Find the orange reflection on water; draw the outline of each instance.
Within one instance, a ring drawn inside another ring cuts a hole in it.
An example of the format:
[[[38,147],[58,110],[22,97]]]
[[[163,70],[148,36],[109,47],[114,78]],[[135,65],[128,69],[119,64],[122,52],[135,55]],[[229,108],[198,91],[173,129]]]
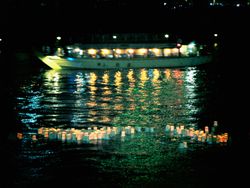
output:
[[[127,75],[127,77],[130,83],[133,82],[135,82],[134,75],[134,74],[133,70],[130,70]]]
[[[90,92],[88,92],[92,94],[92,96],[93,98],[96,92],[97,88],[98,87],[93,86],[89,86]]]
[[[97,78],[96,74],[94,73],[90,73],[89,83],[92,85],[95,85]]]
[[[109,87],[105,86],[104,88],[103,86],[103,92],[102,93],[104,96],[109,95],[113,94],[112,93],[112,92]]]
[[[92,94],[92,98],[93,98],[96,92],[97,88],[95,85],[96,83],[97,77],[95,73],[90,73],[89,84],[90,82],[89,90],[90,88],[90,93]]]
[[[143,69],[141,71],[140,78],[141,82],[140,85],[144,86],[145,82],[149,79],[147,74],[147,70]]]
[[[114,79],[115,84],[117,87],[121,86],[122,82],[122,78],[121,73],[120,71],[117,71],[114,76],[115,80]]]
[[[173,70],[173,77],[177,79],[180,79],[182,75],[182,72],[179,70]]]
[[[123,110],[124,108],[123,104],[115,104],[114,106],[114,110]]]
[[[160,76],[160,71],[158,69],[154,69],[153,71],[153,75],[152,82],[155,83],[159,82],[159,80],[158,80]]]
[[[171,79],[171,73],[170,69],[166,69],[165,72],[166,78],[167,80]]]
[[[182,80],[183,73],[179,70],[173,70],[173,77],[177,79],[177,83],[180,85],[184,84],[183,83],[183,78]]]
[[[101,107],[107,109],[109,106],[109,104],[105,102],[104,102],[100,104]],[[111,101],[109,100],[111,99],[107,100],[105,101]]]
[[[94,101],[89,101],[91,102],[88,102],[85,104],[89,107],[93,107],[97,106],[97,103]]]
[[[111,119],[109,117],[105,116],[104,115],[100,121],[104,123],[107,123],[111,121]]]
[[[103,83],[107,84],[109,81],[109,75],[106,73],[105,73],[102,78],[103,79]]]
[[[111,101],[113,99],[110,97],[102,97],[102,99],[104,102]]]
[[[95,116],[97,113],[98,112],[94,110],[90,110],[89,113],[91,115]]]
[[[128,93],[131,94],[133,92],[135,85],[136,79],[135,81],[134,75],[134,71],[133,70],[129,70],[128,74],[127,75],[127,76],[129,83]]]

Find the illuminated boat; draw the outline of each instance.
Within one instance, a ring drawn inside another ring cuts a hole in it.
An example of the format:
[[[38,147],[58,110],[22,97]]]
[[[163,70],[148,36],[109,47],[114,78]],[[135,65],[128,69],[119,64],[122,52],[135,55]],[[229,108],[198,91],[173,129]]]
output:
[[[165,68],[182,67],[195,66],[210,62],[212,58],[211,56],[206,56],[186,57],[182,57],[162,58],[156,59],[152,58],[138,59],[80,59],[68,57],[69,58],[64,58],[57,56],[39,56],[39,59],[47,65],[53,69],[103,69],[138,68],[161,68],[161,67]]]
[[[165,68],[184,67],[195,66],[211,62],[213,56],[209,55],[201,55],[193,44],[188,44],[190,45],[175,46],[171,48],[170,47],[146,46],[130,46],[123,48],[117,48],[117,46],[109,46],[106,49],[105,46],[86,46],[88,47],[68,46],[67,49],[67,54],[64,53],[65,49],[58,48],[55,54],[51,55],[38,55],[39,59],[48,66],[53,69],[117,69],[140,68]]]

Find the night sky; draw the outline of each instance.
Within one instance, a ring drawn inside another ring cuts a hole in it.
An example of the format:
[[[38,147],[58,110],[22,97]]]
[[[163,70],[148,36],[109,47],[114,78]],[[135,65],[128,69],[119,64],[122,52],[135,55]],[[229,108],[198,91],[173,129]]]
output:
[[[232,0],[228,1],[218,0],[215,2],[223,2],[224,6],[209,6],[210,0],[156,0],[152,1],[134,0],[72,0],[68,1],[64,0],[8,0],[1,3],[1,21],[1,27],[0,31],[3,39],[5,37],[10,47],[28,46],[54,40],[56,36],[60,35],[69,37],[72,36],[80,37],[85,34],[94,33],[102,34],[103,33],[162,33],[174,33],[182,35],[187,35],[191,37],[210,35],[214,33],[221,33],[221,36],[231,40],[232,36],[237,36],[240,42],[248,38],[247,24],[249,21],[250,8],[248,0]],[[240,3],[240,7],[236,7],[237,3]],[[238,39],[234,39],[237,43]]]

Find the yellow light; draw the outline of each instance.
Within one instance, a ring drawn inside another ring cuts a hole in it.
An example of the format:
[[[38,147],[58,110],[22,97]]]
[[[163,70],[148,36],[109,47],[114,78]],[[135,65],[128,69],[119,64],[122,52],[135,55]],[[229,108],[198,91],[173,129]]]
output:
[[[164,56],[170,56],[171,55],[171,51],[168,47],[167,49],[164,49]]]
[[[73,50],[76,52],[80,52],[80,48],[77,48]]]
[[[161,50],[157,48],[154,48],[150,50],[154,53],[155,56],[162,56],[162,51]]]
[[[161,51],[157,48],[155,48],[151,50],[155,53],[159,53]]]
[[[153,82],[157,82],[160,76],[160,74],[159,70],[155,69],[153,71],[153,79],[152,80]]]
[[[166,69],[165,74],[167,79],[170,79],[171,77],[171,73],[170,69]]]
[[[128,53],[132,54],[133,52],[134,54],[134,49],[127,49]]]
[[[96,74],[94,73],[90,73],[89,81],[90,85],[89,87],[91,96],[92,99],[93,97],[94,99],[95,95],[97,88],[95,85],[97,78]]]
[[[121,54],[121,49],[117,49],[114,51],[118,54]]]
[[[121,80],[122,82],[122,78],[121,73],[122,72],[118,71],[116,72],[114,78],[115,76],[115,85],[119,87],[122,83]]]
[[[188,46],[186,45],[182,45],[181,49],[180,47],[180,51],[183,55],[184,54],[188,53]]]
[[[178,51],[178,48],[173,48],[172,51],[174,53],[178,53],[179,49]]]
[[[128,73],[127,77],[128,77],[129,82],[135,82],[135,80],[133,76],[134,74],[133,70],[130,70]]]
[[[144,54],[148,51],[147,50],[143,48],[141,49],[139,49],[139,53]]]
[[[145,69],[142,69],[141,72],[140,81],[141,79],[141,84],[143,87],[145,83],[148,79],[147,72]]]
[[[97,51],[96,49],[89,49],[88,52],[88,54],[93,55],[95,55]]]
[[[105,73],[102,78],[104,83],[108,83],[109,81],[109,75],[106,73]]]
[[[89,81],[91,85],[95,85],[95,83],[97,79],[97,77],[95,73],[90,73],[90,77]]]
[[[101,49],[101,53],[104,55],[106,55],[110,54],[110,50],[106,49]]]

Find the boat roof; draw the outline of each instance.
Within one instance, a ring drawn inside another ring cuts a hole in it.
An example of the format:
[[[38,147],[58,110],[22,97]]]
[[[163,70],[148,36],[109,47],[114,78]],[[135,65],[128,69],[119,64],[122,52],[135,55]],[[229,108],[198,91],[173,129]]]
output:
[[[76,43],[78,44],[70,45],[70,47],[75,48],[88,49],[92,48],[97,49],[102,49],[106,48],[110,49],[121,48],[119,49],[136,48],[172,48],[176,47],[176,43],[92,43],[86,44]]]

